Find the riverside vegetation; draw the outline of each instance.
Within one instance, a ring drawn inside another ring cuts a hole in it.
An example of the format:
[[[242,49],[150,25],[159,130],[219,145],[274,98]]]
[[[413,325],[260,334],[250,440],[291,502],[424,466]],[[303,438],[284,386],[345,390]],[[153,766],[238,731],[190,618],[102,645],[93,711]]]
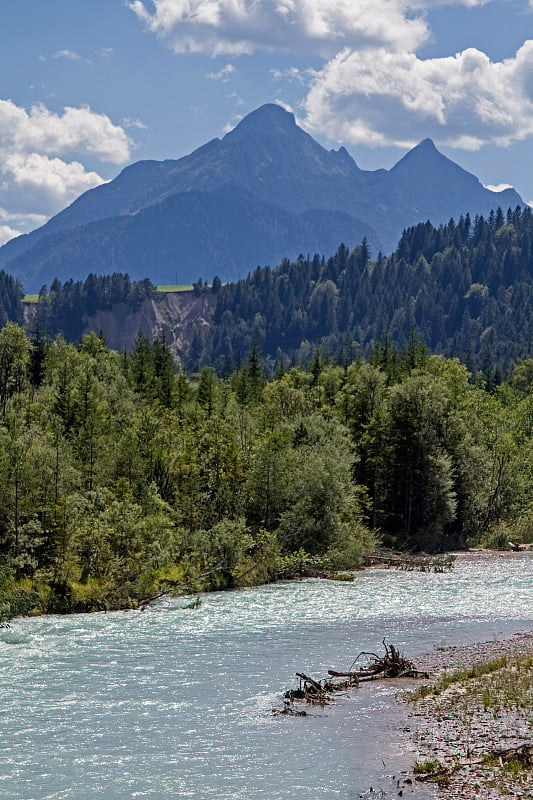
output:
[[[151,343],[140,335],[132,354],[111,352],[100,338],[91,333],[75,345],[26,331],[10,322],[0,332],[0,620],[17,614],[139,607],[164,591],[187,592],[250,585],[296,574],[326,574],[359,566],[378,540],[402,550],[438,552],[482,541],[504,545],[509,541],[531,541],[533,529],[532,501],[533,363],[529,358],[514,365],[506,382],[490,388],[482,377],[474,378],[458,360],[429,355],[414,337],[404,352],[393,350],[390,344],[377,346],[369,359],[338,366],[316,352],[307,369],[278,367],[275,375],[267,381],[256,346],[240,367],[222,379],[208,366],[192,377],[175,369],[170,349],[161,337]]]

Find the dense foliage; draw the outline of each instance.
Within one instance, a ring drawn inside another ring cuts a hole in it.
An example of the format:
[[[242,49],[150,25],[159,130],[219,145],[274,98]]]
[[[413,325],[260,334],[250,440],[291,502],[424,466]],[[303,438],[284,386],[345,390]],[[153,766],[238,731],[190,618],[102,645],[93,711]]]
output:
[[[216,364],[222,372],[232,369],[248,351],[254,340],[273,362],[282,355],[303,364],[317,343],[333,356],[358,353],[368,355],[377,342],[385,336],[405,347],[414,330],[434,353],[458,357],[471,371],[490,370],[505,374],[511,362],[533,351],[533,211],[518,207],[504,215],[500,209],[486,219],[479,216],[472,222],[469,216],[436,228],[428,222],[406,230],[392,256],[373,259],[365,241],[351,252],[342,244],[335,255],[327,260],[317,255],[283,263],[275,269],[259,268],[242,281],[224,286],[218,293],[213,328],[204,339],[198,333],[191,345],[190,362],[193,366],[204,363]]]
[[[21,323],[23,319],[23,305],[22,307],[23,293],[22,286],[19,281],[15,279],[4,271],[0,270],[0,327],[5,325],[9,321]]]
[[[532,535],[533,362],[527,359],[514,367],[510,381],[489,392],[484,382],[473,382],[460,362],[428,355],[414,338],[402,353],[383,343],[370,360],[338,367],[316,355],[307,372],[296,367],[266,382],[258,349],[252,347],[243,365],[223,380],[208,366],[193,378],[174,368],[171,352],[162,337],[152,343],[140,336],[132,355],[114,353],[93,333],[74,346],[61,339],[32,341],[19,326],[10,322],[0,333],[0,617],[35,609],[63,611],[134,606],[166,589],[187,591],[258,583],[312,565],[332,571],[357,565],[379,531],[386,543],[405,548],[435,551],[491,535],[500,541]]]

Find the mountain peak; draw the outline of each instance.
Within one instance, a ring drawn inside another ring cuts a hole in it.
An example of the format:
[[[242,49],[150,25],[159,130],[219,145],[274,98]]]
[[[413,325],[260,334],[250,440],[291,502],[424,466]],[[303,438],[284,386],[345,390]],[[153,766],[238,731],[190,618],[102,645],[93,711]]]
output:
[[[426,169],[451,170],[457,172],[466,173],[462,168],[439,151],[431,138],[426,138],[404,155],[395,165],[390,172],[394,175],[397,175],[417,169],[428,170]]]
[[[425,138],[417,145],[413,149],[417,150],[434,151],[438,152],[438,151],[432,139],[430,138]]]
[[[365,220],[369,238],[373,237],[376,250],[394,248],[403,229],[429,218],[435,225],[467,212],[486,215],[496,204],[517,205],[523,202],[513,189],[499,196],[483,187],[477,178],[441,153],[430,138],[423,139],[390,170],[362,171],[344,147],[329,151],[298,125],[293,114],[277,104],[269,103],[251,112],[231,131],[178,160],[140,162],[125,169],[112,181],[85,193],[68,208],[28,236],[15,238],[0,249],[0,266],[11,269],[17,277],[33,281],[28,289],[37,289],[56,275],[62,279],[71,278],[72,260],[79,276],[84,269],[106,271],[108,265],[130,272],[144,270],[144,248],[138,248],[146,220],[160,220],[162,265],[196,270],[198,247],[204,240],[211,242],[212,267],[227,279],[232,269],[244,269],[247,263],[271,262],[280,256],[280,246],[289,254],[293,246],[301,252],[330,250],[333,230],[343,240],[354,242],[353,230],[362,230],[360,220]],[[109,262],[99,255],[108,230],[118,237],[120,252]],[[184,231],[172,234],[169,220],[179,207]],[[283,220],[284,229],[293,231],[292,240],[277,232]],[[157,251],[157,234],[150,229],[149,240]],[[79,248],[82,227],[88,249]],[[159,273],[149,274],[161,283],[169,282]],[[245,233],[237,234],[239,213]],[[137,261],[132,253],[140,249]]]
[[[282,107],[276,104],[268,103],[251,112],[240,121],[234,129],[226,135],[230,137],[237,136],[244,133],[246,134],[268,130],[278,132],[285,131],[289,131],[297,127],[294,115]]]

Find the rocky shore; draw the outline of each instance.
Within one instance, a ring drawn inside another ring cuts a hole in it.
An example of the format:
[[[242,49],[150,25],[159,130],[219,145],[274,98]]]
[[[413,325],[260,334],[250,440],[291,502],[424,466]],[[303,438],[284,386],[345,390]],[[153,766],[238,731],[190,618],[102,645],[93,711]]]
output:
[[[416,665],[418,669],[429,672],[432,678],[438,678],[445,672],[462,669],[467,669],[477,664],[484,663],[505,657],[514,658],[523,655],[533,655],[533,632],[517,634],[509,639],[495,640],[458,647],[439,648],[416,659]]]
[[[431,683],[405,695],[403,699],[411,705],[411,736],[418,754],[413,777],[417,782],[438,787],[439,796],[448,800],[497,800],[511,798],[530,800],[533,796],[533,633],[524,633],[502,641],[491,641],[467,646],[439,649],[417,660],[417,667],[432,674]]]

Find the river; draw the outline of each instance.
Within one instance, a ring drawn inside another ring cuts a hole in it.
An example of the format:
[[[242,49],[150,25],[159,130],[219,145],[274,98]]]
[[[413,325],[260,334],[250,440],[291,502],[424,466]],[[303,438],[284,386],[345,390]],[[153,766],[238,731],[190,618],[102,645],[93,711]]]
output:
[[[393,777],[415,760],[404,728],[414,725],[405,707],[395,702],[396,685],[368,684],[339,699],[335,705],[304,718],[273,716],[272,709],[281,706],[281,692],[296,685],[295,671],[322,677],[328,668],[347,669],[361,650],[381,652],[384,635],[409,658],[438,647],[512,636],[515,632],[533,630],[533,554],[508,554],[491,557],[461,555],[451,573],[435,574],[374,569],[358,573],[353,583],[307,580],[202,596],[200,608],[186,611],[187,598],[165,599],[144,611],[18,619],[0,633],[0,798],[14,800],[121,800],[126,798],[214,800],[354,800],[359,797],[396,797]],[[430,798],[430,788],[413,788],[403,797]]]

